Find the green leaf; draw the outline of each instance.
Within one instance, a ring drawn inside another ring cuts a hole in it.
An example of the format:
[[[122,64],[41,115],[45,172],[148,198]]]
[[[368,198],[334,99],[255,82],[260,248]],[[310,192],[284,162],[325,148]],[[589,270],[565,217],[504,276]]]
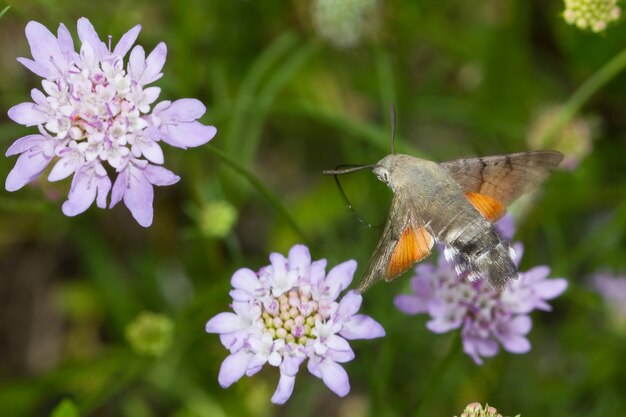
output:
[[[51,413],[51,417],[79,417],[78,408],[72,400],[68,399],[64,399],[55,408]]]

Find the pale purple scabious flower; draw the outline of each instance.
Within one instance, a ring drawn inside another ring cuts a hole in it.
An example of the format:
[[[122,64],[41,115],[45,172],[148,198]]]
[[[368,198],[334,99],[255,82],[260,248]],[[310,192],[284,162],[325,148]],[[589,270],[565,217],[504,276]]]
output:
[[[218,378],[220,385],[225,388],[241,378],[244,374],[250,376],[258,372],[266,363],[279,368],[280,378],[277,389],[272,397],[272,402],[283,405],[291,396],[299,367],[306,359],[309,371],[324,382],[336,395],[345,396],[350,390],[348,375],[340,364],[352,360],[354,354],[347,340],[378,338],[384,336],[384,328],[369,316],[357,314],[362,301],[361,295],[354,291],[347,292],[343,298],[338,300],[339,294],[351,283],[356,267],[356,262],[352,260],[342,263],[325,273],[326,259],[311,262],[309,250],[303,244],[291,247],[287,258],[277,252],[270,255],[270,265],[261,269],[258,273],[246,268],[236,271],[230,282],[234,288],[231,292],[233,312],[220,313],[208,321],[205,331],[219,334],[222,343],[231,353],[222,363]]]
[[[512,281],[500,294],[483,280],[468,282],[467,277],[458,275],[442,254],[437,265],[421,264],[415,268],[416,275],[411,281],[412,295],[404,294],[396,297],[395,304],[402,312],[412,315],[426,313],[431,316],[426,325],[428,329],[436,333],[443,333],[460,328],[464,351],[478,364],[482,364],[482,357],[492,357],[498,353],[500,344],[506,350],[512,353],[527,353],[531,347],[526,336],[533,325],[528,313],[535,309],[548,311],[552,308],[545,302],[558,296],[567,288],[566,279],[547,279],[551,270],[546,266],[537,266],[525,272],[520,272],[519,279]],[[523,250],[521,244],[515,244],[516,260],[521,258]]]
[[[593,284],[597,290],[606,302],[608,307],[613,313],[613,317],[617,323],[620,323],[620,326],[626,328],[626,276],[616,276],[608,272],[604,271],[596,274],[593,278]]]
[[[205,106],[195,98],[161,102],[152,107],[160,93],[160,88],[148,85],[159,79],[166,57],[166,45],[160,42],[146,58],[144,49],[138,45],[131,49],[141,29],[139,24],[124,34],[113,49],[110,36],[108,44],[103,43],[87,18],[80,18],[77,25],[81,47],[75,52],[73,40],[67,28],[61,23],[56,37],[40,23],[32,21],[27,24],[25,33],[34,59],[18,58],[19,62],[42,78],[43,91],[36,89],[31,90],[32,102],[18,104],[9,110],[8,116],[19,124],[38,127],[39,133],[19,138],[6,152],[7,156],[20,155],[15,166],[6,179],[5,189],[15,192],[39,176],[51,162],[55,162],[48,176],[48,181],[58,181],[74,175],[68,197],[62,208],[64,215],[74,216],[83,212],[95,202],[98,207],[106,209],[108,196],[111,191],[110,208],[123,201],[139,224],[147,228],[153,221],[153,185],[164,186],[176,183],[180,178],[162,166],[164,158],[159,141],[184,149],[205,144],[215,136],[216,129],[196,121],[205,113]],[[114,184],[109,176],[113,173],[117,175]],[[124,58],[130,50],[128,62],[124,64]]]

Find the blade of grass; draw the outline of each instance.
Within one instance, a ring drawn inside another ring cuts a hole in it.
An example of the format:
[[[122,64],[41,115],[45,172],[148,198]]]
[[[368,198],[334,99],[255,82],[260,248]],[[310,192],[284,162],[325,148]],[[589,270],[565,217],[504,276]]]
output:
[[[9,5],[5,7],[0,11],[0,18],[4,16],[4,14],[12,7]]]
[[[253,173],[230,157],[224,152],[210,145],[203,147],[220,159],[222,162],[229,166],[242,177],[248,181],[276,210],[279,214],[294,231],[304,242],[308,243],[309,241],[302,229],[297,223],[294,218],[279,198],[274,195],[267,186],[260,181]]]

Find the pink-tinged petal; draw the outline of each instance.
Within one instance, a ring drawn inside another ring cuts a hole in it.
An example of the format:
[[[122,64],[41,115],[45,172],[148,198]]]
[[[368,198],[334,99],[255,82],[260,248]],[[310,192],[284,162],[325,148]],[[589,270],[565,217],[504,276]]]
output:
[[[141,29],[141,25],[136,25],[123,35],[115,47],[113,51],[113,55],[123,58],[130,49],[136,40]]]
[[[68,200],[63,203],[62,210],[65,215],[71,217],[82,213],[88,209],[95,200],[97,191],[97,184],[93,177],[78,171],[74,177],[68,197]]]
[[[162,125],[160,129],[163,136],[163,141],[170,145],[184,149],[191,147],[196,147],[207,143],[214,137],[218,130],[213,126],[208,126],[204,125],[199,122],[191,122],[189,123],[180,123],[176,124]]]
[[[139,80],[139,82],[143,85],[149,84],[159,79],[162,75],[161,71],[165,62],[167,54],[167,48],[164,42],[160,42],[148,56],[145,61],[145,68]]]
[[[304,276],[309,267],[311,263],[311,258],[310,253],[307,247],[303,245],[294,245],[290,250],[288,256],[288,261],[290,269],[297,269],[300,275]]]
[[[411,284],[411,288],[415,295],[423,300],[423,302],[427,302],[432,297],[434,292],[432,280],[432,275],[435,275],[435,270],[431,274],[418,276],[412,279],[410,283]]]
[[[295,376],[289,376],[282,373],[281,374],[277,388],[272,397],[271,402],[275,404],[283,404],[289,399],[292,394],[294,388],[295,382]]]
[[[233,275],[231,279],[231,285],[236,289],[241,289],[246,291],[252,294],[254,294],[257,289],[261,287],[258,279],[255,273],[251,270],[247,268],[243,268],[236,271]]]
[[[417,297],[410,295],[403,294],[397,296],[394,300],[394,305],[401,311],[406,314],[410,315],[414,315],[427,312],[428,308],[427,304],[421,299]]]
[[[141,142],[140,148],[142,153],[146,159],[153,163],[158,164],[162,164],[164,161],[164,157],[163,152],[161,148],[157,143],[153,141],[148,139]]]
[[[364,339],[371,339],[385,336],[385,330],[381,325],[369,316],[357,314],[353,316],[346,322],[344,324],[339,334],[349,340]]]
[[[212,318],[208,321],[205,328],[207,333],[229,333],[241,330],[244,326],[243,320],[235,314],[230,312],[224,312],[218,314]]]
[[[360,308],[362,301],[362,296],[357,291],[351,290],[343,297],[339,304],[338,310],[337,312],[340,317],[345,320],[357,313]]]
[[[26,26],[25,32],[30,46],[32,56],[36,62],[43,66],[49,68],[52,72],[55,67],[65,68],[67,64],[66,60],[62,53],[57,39],[45,26],[38,22],[30,21]]]
[[[339,396],[342,397],[348,394],[350,390],[350,386],[348,376],[344,368],[335,362],[326,360],[320,364],[322,379],[326,386]]]
[[[48,176],[48,180],[51,182],[59,181],[68,177],[78,170],[81,167],[82,163],[79,158],[72,157],[70,154],[70,156],[62,158],[55,164]]]
[[[44,113],[39,110],[37,105],[33,103],[29,102],[24,102],[26,103],[21,103],[10,108],[8,112],[8,116],[17,123],[27,126],[33,126],[47,122],[47,117]]]
[[[218,379],[219,384],[224,388],[226,388],[241,378],[245,373],[247,369],[250,356],[245,350],[241,349],[235,353],[228,356],[223,362],[220,368]]]
[[[33,73],[43,78],[48,79],[53,79],[58,73],[55,68],[50,68],[35,61],[24,57],[20,57],[16,59],[20,63]]]
[[[145,52],[142,46],[138,45],[133,48],[129,57],[128,66],[128,71],[130,75],[133,80],[138,80],[144,72],[145,68]]]
[[[349,286],[353,278],[354,272],[356,271],[357,263],[353,260],[349,260],[338,265],[331,269],[328,274],[325,281],[325,285],[329,287],[330,294],[331,298],[336,298],[339,294],[342,291]]]
[[[21,188],[36,178],[44,171],[51,159],[52,158],[46,157],[38,148],[22,153],[19,157],[14,167],[9,173],[5,182],[5,187],[7,191],[12,192]]]
[[[5,155],[7,156],[11,156],[25,152],[35,147],[41,148],[43,145],[45,143],[51,139],[39,134],[32,134],[18,139],[10,146]]]
[[[305,359],[305,355],[300,355],[296,356],[292,355],[289,355],[284,357],[283,361],[280,366],[281,373],[290,376],[295,376],[298,371],[300,366]]]
[[[206,108],[203,103],[196,99],[189,98],[185,99],[179,99],[173,102],[164,110],[159,113],[159,117],[161,117],[164,122],[182,123],[183,122],[192,122],[201,117],[206,112]]]
[[[151,184],[158,186],[168,186],[177,183],[181,178],[162,166],[148,165],[143,171],[145,176]]]
[[[83,17],[78,20],[77,27],[78,36],[82,43],[85,43],[90,45],[96,55],[100,58],[107,55],[108,51],[107,47],[104,42],[101,41],[98,35],[90,21],[86,18]]]
[[[96,203],[98,207],[103,209],[107,207],[106,199],[111,188],[112,184],[110,179],[107,175],[99,178],[97,184],[97,198]]]
[[[69,31],[65,25],[61,23],[58,29],[57,34],[58,38],[58,42],[61,52],[65,58],[68,64],[72,62],[74,58],[75,54],[74,43],[73,39]]]
[[[533,286],[534,289],[537,293],[542,299],[547,300],[554,298],[562,294],[566,289],[568,285],[567,281],[564,279],[551,279],[539,283]]]
[[[335,362],[339,363],[343,363],[348,362],[354,359],[355,355],[352,350],[344,351],[338,351],[330,349],[326,353],[325,357]]]
[[[128,187],[123,197],[124,202],[126,206],[130,211],[132,215],[139,224],[144,227],[148,227],[152,224],[153,218],[153,204],[154,192],[153,187],[144,174],[143,170],[134,167],[130,167],[130,173],[128,183]]]

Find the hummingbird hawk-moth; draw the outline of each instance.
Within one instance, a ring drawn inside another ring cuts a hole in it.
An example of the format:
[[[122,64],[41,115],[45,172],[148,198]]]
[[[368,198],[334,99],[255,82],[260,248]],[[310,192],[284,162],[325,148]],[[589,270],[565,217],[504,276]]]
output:
[[[519,276],[510,244],[500,238],[492,224],[505,214],[507,206],[519,197],[537,187],[562,161],[563,155],[558,151],[544,150],[474,158],[460,159],[438,163],[406,155],[392,153],[373,165],[352,167],[347,169],[323,171],[328,175],[338,175],[370,167],[375,175],[394,192],[388,217],[378,244],[358,285],[357,290],[363,292],[379,280],[391,281],[429,255],[435,242],[443,244],[447,258],[454,262],[457,273],[464,274],[471,280],[482,277],[498,290],[502,290],[507,283]]]

